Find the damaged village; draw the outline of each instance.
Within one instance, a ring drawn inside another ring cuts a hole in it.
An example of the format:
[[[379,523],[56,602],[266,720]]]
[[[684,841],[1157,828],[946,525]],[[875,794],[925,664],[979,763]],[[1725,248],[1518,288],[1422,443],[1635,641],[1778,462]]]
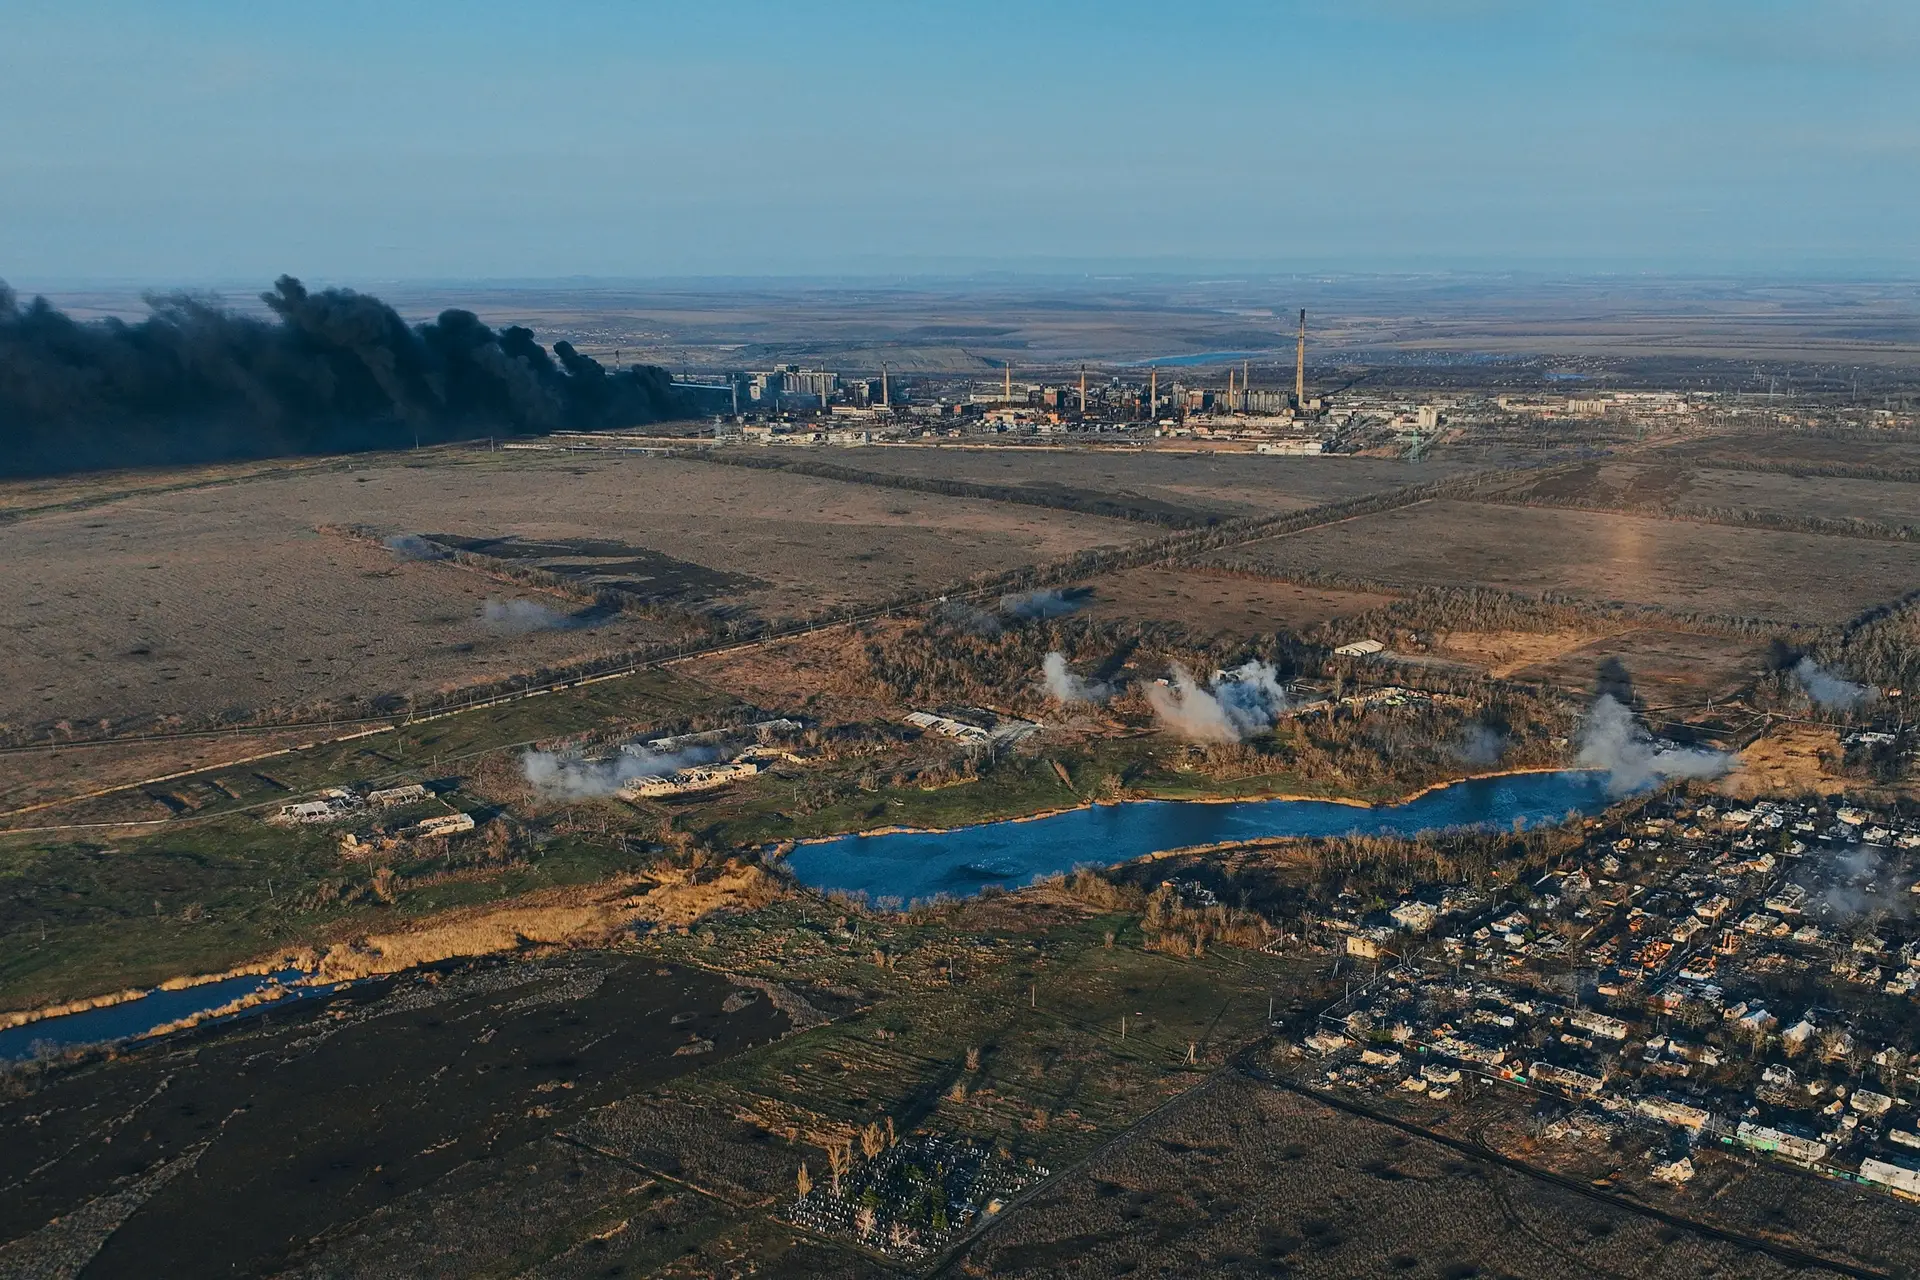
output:
[[[217,430],[162,457],[62,428],[25,439],[0,487],[0,671],[0,1275],[729,1275],[1908,1276],[1920,1271],[1920,746],[1904,709],[1920,682],[1920,428],[1894,372],[1804,375],[1788,396],[1729,361],[1502,363],[1470,386],[1456,370],[1309,353],[1306,316],[1258,361],[998,363],[729,366],[735,346],[688,358],[694,373],[633,362],[642,323],[547,298],[541,333],[455,310],[415,323],[371,296],[280,281],[256,316],[179,298],[130,325],[0,296],[0,330],[19,367],[128,366],[188,346],[218,375],[168,392],[207,422],[276,394],[280,436],[241,450]],[[311,388],[366,401],[383,431],[341,438]],[[52,374],[77,391],[69,421],[161,411]]]

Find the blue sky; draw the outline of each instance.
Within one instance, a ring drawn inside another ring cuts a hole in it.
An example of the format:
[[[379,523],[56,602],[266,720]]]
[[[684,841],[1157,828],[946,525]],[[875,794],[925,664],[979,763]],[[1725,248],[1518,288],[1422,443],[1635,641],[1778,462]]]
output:
[[[654,3],[396,2],[6,0],[0,16],[0,270],[16,286],[87,280],[254,283],[283,271],[330,280],[1139,269],[1489,269],[1848,274],[1920,270],[1920,0],[1536,0],[1206,0],[939,4],[724,0]]]

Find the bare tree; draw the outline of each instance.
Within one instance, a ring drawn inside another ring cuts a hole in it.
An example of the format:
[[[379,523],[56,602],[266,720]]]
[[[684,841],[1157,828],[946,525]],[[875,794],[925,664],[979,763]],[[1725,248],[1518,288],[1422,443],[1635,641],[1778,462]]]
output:
[[[838,1198],[842,1193],[842,1178],[851,1171],[852,1161],[851,1144],[835,1144],[828,1147],[833,1193]]]

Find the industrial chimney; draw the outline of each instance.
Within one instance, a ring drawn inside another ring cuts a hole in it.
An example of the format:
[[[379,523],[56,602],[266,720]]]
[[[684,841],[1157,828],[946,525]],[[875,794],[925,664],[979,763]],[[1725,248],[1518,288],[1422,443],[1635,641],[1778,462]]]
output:
[[[1299,319],[1296,365],[1295,400],[1296,409],[1302,411],[1307,407],[1304,392],[1304,357],[1306,334],[1306,311],[1301,309]]]

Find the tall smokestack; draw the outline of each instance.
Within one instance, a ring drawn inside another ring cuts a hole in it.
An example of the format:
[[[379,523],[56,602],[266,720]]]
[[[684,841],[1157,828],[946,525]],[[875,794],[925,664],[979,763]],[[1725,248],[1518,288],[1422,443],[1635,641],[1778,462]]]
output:
[[[1250,387],[1250,361],[1243,361],[1243,367],[1241,373],[1241,393],[1242,401],[1241,408],[1246,411],[1250,411],[1251,406],[1248,394]]]
[[[1080,381],[1079,390],[1080,412],[1084,418],[1087,408],[1086,371],[1084,363],[1080,367]]]
[[[1234,385],[1235,373],[1229,365],[1229,383],[1227,391],[1226,403],[1226,407],[1230,412],[1235,406],[1234,393]]]
[[[1304,391],[1304,355],[1306,335],[1306,312],[1300,309],[1296,365],[1295,402],[1297,409],[1304,410],[1306,406]]]
[[[1148,408],[1148,416],[1150,420],[1157,420],[1157,366],[1150,366],[1150,386]]]
[[[882,375],[882,405],[883,409],[890,408],[890,402],[887,365],[883,364]]]
[[[1004,374],[1003,400],[1007,403],[1011,404],[1011,363],[1009,362],[1003,366]]]

